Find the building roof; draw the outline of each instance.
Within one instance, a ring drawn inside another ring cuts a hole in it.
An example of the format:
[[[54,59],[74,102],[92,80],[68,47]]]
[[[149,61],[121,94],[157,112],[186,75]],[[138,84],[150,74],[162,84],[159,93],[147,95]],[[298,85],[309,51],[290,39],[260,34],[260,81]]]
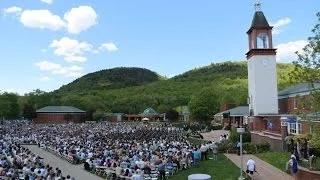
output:
[[[309,83],[302,83],[297,85],[296,85],[289,88],[283,90],[278,93],[278,96],[288,96],[293,94],[297,94],[312,91],[310,90],[314,90],[313,89],[310,85]],[[320,83],[314,83],[314,89],[316,90],[320,89]]]
[[[35,111],[38,113],[86,113],[86,112],[80,109],[70,106],[47,106],[45,107],[44,107]]]
[[[270,27],[267,20],[262,11],[256,11],[253,18],[251,26],[251,28],[270,28]]]
[[[215,116],[222,116],[224,112],[225,113],[230,112],[230,116],[240,116],[249,115],[249,107],[247,106],[239,106],[234,108],[221,112],[220,112],[214,115]]]
[[[146,108],[142,114],[157,114],[157,112],[152,108],[147,108],[147,110]]]

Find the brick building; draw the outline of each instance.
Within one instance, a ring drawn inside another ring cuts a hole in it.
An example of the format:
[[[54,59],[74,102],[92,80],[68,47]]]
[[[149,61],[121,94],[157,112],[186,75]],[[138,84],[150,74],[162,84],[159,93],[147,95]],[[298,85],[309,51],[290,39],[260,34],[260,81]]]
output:
[[[313,88],[310,88],[309,83],[302,83],[283,90],[278,93],[278,100],[279,114],[271,115],[264,115],[254,116],[255,122],[249,123],[248,119],[250,118],[249,113],[249,106],[240,106],[233,108],[225,105],[221,106],[221,112],[214,115],[215,121],[224,124],[228,124],[230,117],[232,127],[236,127],[240,126],[244,124],[249,124],[250,128],[253,132],[254,141],[260,141],[262,137],[265,142],[267,138],[273,138],[277,139],[277,148],[281,146],[280,139],[281,141],[281,133],[285,133],[283,135],[313,133],[313,128],[318,127],[320,127],[320,113],[314,113],[307,107],[303,108],[299,107],[302,102],[302,98],[308,98],[311,92],[315,90],[320,90],[320,83],[315,83]],[[301,117],[297,116],[298,112],[298,109],[303,109]],[[230,113],[228,118],[223,116],[224,113]],[[313,127],[309,122],[313,122]],[[285,129],[280,129],[282,125]]]
[[[37,115],[37,116],[35,120],[36,123],[64,123],[75,122],[73,123],[85,122],[86,118],[86,112],[77,108],[70,106],[47,106],[36,111]]]

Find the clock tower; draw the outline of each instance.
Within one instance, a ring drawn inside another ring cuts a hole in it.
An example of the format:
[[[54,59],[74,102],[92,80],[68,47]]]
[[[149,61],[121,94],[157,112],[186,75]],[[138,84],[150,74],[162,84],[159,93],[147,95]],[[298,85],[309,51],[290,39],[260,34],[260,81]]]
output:
[[[255,5],[255,11],[251,26],[249,30],[247,31],[249,43],[249,50],[246,54],[248,62],[248,94],[249,108],[250,116],[269,115],[278,114],[278,99],[277,80],[276,57],[276,49],[273,48],[272,37],[272,28],[269,24],[264,14],[261,10],[261,4],[257,2]]]

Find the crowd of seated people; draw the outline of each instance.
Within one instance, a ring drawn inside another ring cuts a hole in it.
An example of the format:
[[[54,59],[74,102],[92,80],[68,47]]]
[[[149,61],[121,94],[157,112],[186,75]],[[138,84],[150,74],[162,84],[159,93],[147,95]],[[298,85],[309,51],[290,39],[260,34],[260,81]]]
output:
[[[7,122],[1,130],[0,137],[0,156],[1,160],[0,167],[0,179],[9,180],[52,180],[75,179],[68,175],[64,176],[61,171],[58,167],[54,168],[46,163],[44,159],[33,153],[27,148],[22,146],[20,142],[21,137],[15,136],[17,134],[10,134],[13,132],[12,129],[16,129],[24,126],[26,122],[14,121],[12,122]],[[33,138],[28,139],[33,135],[26,137],[22,137],[25,141],[23,142],[26,144],[31,143],[31,144],[36,142]],[[21,130],[24,131],[24,129]]]
[[[133,179],[153,179],[157,178],[164,179],[169,175],[181,169],[185,169],[192,165],[194,161],[194,154],[200,147],[193,146],[187,141],[182,138],[180,130],[172,127],[155,127],[150,125],[140,124],[124,124],[94,123],[76,124],[71,123],[67,124],[27,124],[23,126],[11,126],[7,131],[15,140],[15,142],[24,143],[35,143],[57,155],[66,157],[77,163],[84,162],[85,169],[94,173],[112,178]]]

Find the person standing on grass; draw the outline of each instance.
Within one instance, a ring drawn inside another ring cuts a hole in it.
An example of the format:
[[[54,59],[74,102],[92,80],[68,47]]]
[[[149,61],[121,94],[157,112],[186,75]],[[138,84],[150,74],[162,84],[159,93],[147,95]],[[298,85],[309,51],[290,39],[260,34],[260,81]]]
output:
[[[208,149],[206,145],[204,144],[202,144],[200,148],[201,156],[201,160],[207,160],[207,153]]]
[[[196,147],[194,151],[193,150],[193,155],[194,163],[197,167],[199,162],[200,161],[201,155],[201,153],[200,152]]]
[[[217,147],[216,143],[213,143],[211,147],[212,147],[213,156],[213,160],[217,160],[218,149],[218,145]]]

